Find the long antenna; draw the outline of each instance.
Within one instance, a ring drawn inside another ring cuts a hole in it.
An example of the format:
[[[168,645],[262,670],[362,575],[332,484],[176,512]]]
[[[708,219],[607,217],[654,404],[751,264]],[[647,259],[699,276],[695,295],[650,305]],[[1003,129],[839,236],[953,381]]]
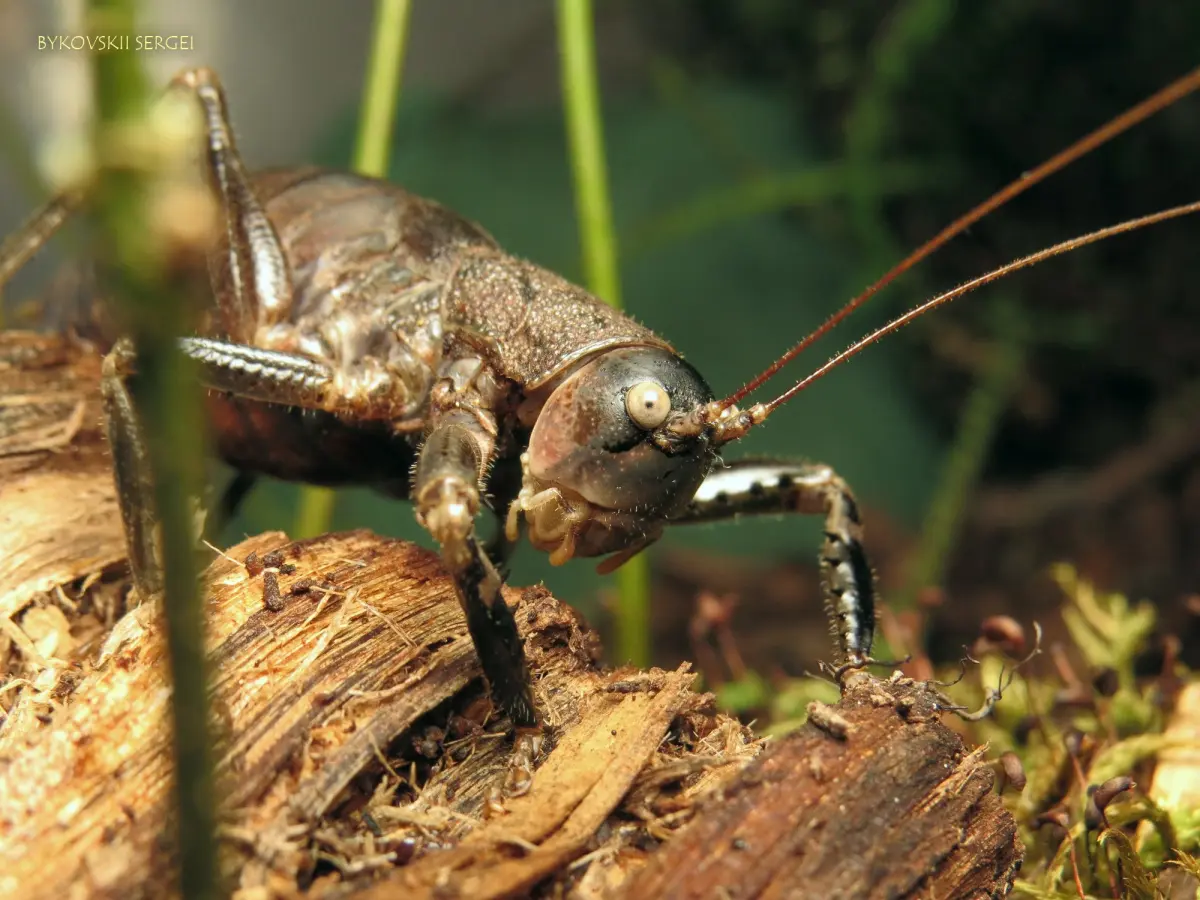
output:
[[[764,371],[740,389],[719,403],[726,408],[737,403],[772,377],[797,356],[882,289],[943,245],[1000,206],[1069,164],[1200,87],[1200,68],[1197,68],[1071,145],[1031,171],[1026,173],[956,220],[900,262],[864,291],[831,316],[817,329],[801,340]]]
[[[1127,221],[1065,241],[1014,261],[922,303],[848,347],[778,397],[763,406],[760,416],[760,420],[805,388],[883,337],[898,330],[925,313],[954,299],[1021,269],[1029,267],[1050,258],[1123,233],[1200,211],[1200,200]]]

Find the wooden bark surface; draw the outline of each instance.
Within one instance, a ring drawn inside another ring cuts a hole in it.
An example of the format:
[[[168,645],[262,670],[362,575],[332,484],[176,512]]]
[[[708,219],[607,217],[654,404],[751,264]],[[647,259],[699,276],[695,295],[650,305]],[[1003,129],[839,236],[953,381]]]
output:
[[[932,693],[906,679],[885,682],[863,676],[848,687],[837,707],[818,708],[804,727],[782,739],[698,805],[692,825],[652,858],[626,888],[627,896],[693,898],[775,898],[809,896],[831,900],[847,898],[1000,896],[1009,889],[1022,857],[1014,823],[992,791],[994,779],[980,749],[968,754],[957,736],[938,721]]]
[[[112,528],[119,514],[112,483],[109,454],[104,440],[99,390],[100,358],[66,342],[30,333],[0,331],[0,529],[0,620],[10,619],[42,593],[123,560],[125,551],[120,528]]]
[[[213,708],[218,732],[223,865],[239,897],[826,897],[993,897],[1005,892],[1021,856],[1012,821],[991,792],[991,771],[939,722],[922,686],[861,677],[837,707],[819,708],[812,724],[768,746],[693,691],[688,671],[612,672],[600,667],[597,638],[573,612],[541,589],[506,589],[526,644],[550,738],[527,794],[501,797],[512,748],[491,711],[452,585],[433,554],[402,542],[355,531],[296,544],[277,532],[253,538],[215,558],[206,573]],[[125,610],[119,527],[95,406],[95,359],[50,339],[0,335],[0,540],[25,553],[26,563],[0,569],[0,742],[0,898],[164,897],[174,893],[167,687],[158,607],[153,601]],[[266,578],[278,581],[281,609],[266,604]],[[53,396],[53,403],[28,401],[18,417],[12,397]],[[266,574],[243,563],[273,552]]]

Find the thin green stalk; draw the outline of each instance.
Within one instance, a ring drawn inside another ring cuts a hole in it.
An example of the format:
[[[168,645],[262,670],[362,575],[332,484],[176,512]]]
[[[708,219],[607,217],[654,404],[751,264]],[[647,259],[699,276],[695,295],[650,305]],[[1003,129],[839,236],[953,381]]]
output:
[[[353,163],[354,170],[365,175],[381,178],[387,174],[394,123],[398,103],[411,4],[411,0],[378,0],[373,27],[372,46],[367,68]],[[300,507],[294,531],[297,538],[316,536],[330,530],[337,493],[329,488],[310,486],[300,491]]]
[[[211,738],[209,728],[203,608],[195,568],[191,498],[199,494],[203,475],[201,448],[195,438],[203,429],[198,380],[187,359],[178,352],[176,338],[189,330],[191,307],[177,298],[180,282],[168,268],[161,239],[149,216],[157,172],[151,162],[140,167],[108,149],[118,131],[148,127],[151,93],[137,54],[119,51],[95,57],[96,95],[95,152],[99,167],[93,213],[97,241],[96,258],[105,261],[106,289],[118,301],[117,312],[139,355],[134,400],[144,429],[154,481],[156,513],[160,522],[164,584],[163,602],[170,669],[181,895],[189,900],[215,900],[220,894],[215,825]],[[137,34],[136,0],[91,0],[91,26],[100,33]]]
[[[616,241],[613,225],[604,151],[594,48],[592,0],[557,0],[562,85],[576,205],[587,286],[598,296],[618,309],[622,307],[618,274]]]
[[[586,283],[591,291],[616,308],[621,308],[616,242],[607,182],[594,46],[592,0],[557,0],[557,17],[564,105]],[[619,599],[616,620],[616,650],[618,659],[641,667],[649,664],[649,571],[645,554],[630,559],[618,572]]]
[[[293,530],[293,535],[297,540],[312,537],[325,533],[330,529],[336,498],[336,491],[329,488],[309,485],[299,490],[299,508]]]
[[[390,156],[392,135],[400,91],[405,47],[411,8],[411,0],[378,0],[373,28],[373,41],[364,88],[353,166],[357,172],[379,178],[386,177]]]

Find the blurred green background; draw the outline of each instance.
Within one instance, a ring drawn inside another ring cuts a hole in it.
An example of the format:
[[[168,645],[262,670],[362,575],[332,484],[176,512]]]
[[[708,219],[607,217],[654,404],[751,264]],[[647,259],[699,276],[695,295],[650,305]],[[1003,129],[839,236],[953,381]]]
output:
[[[674,343],[722,393],[737,387],[942,225],[1051,154],[1197,64],[1200,59],[1200,6],[1183,3],[906,0],[886,3],[777,0],[600,0],[596,4],[606,140],[626,309]],[[935,617],[935,631],[953,651],[988,613],[1035,614],[1048,595],[1044,567],[1056,558],[1075,559],[1091,579],[1159,602],[1168,626],[1187,636],[1197,626],[1185,603],[1200,579],[1200,435],[1195,434],[1200,338],[1195,291],[1198,226],[1186,220],[1073,255],[955,304],[873,349],[800,396],[729,456],[776,454],[829,462],[851,483],[868,513],[868,544],[890,597],[923,583],[909,574],[915,558],[952,599]],[[581,274],[549,2],[416,1],[390,177],[477,219],[512,251],[578,279]],[[233,114],[253,165],[308,162],[349,166],[371,4],[196,4],[147,3],[164,28],[199,33],[195,57],[153,59],[157,72],[208,61],[225,72]],[[779,390],[912,301],[1065,237],[1200,196],[1200,105],[1192,99],[1158,117],[980,224],[867,308],[778,380]],[[658,647],[683,632],[708,570],[720,568],[743,597],[736,630],[754,647],[753,632],[797,624],[761,644],[768,663],[795,670],[826,641],[814,595],[790,582],[765,586],[746,572],[795,569],[811,580],[820,537],[817,521],[749,521],[673,532],[653,551]],[[31,181],[48,111],[71,91],[42,72],[74,61],[30,56],[24,43],[47,24],[45,9],[25,0],[0,11],[9,114],[35,131],[30,141],[9,141],[0,210],[9,224],[38,191]],[[554,592],[602,622],[598,598],[608,586],[583,559],[556,570],[525,546],[514,563],[513,583],[545,580]],[[348,490],[336,502],[335,528],[364,527],[429,543],[406,506]],[[294,487],[264,483],[225,537],[291,526],[297,509]],[[989,386],[989,359],[1016,346],[1022,363],[1016,378]],[[933,506],[941,508],[942,537],[918,549]],[[963,410],[982,395],[989,400],[964,431]]]

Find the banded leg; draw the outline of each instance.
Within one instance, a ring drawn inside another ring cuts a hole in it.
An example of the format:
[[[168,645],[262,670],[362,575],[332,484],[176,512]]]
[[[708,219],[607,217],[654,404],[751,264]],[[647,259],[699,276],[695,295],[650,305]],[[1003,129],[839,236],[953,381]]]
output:
[[[843,660],[856,665],[869,659],[875,624],[875,580],[862,547],[862,528],[856,503],[847,484],[826,465],[743,459],[713,471],[701,485],[689,506],[670,523],[697,523],[730,520],[740,515],[793,513],[825,515],[824,541],[821,553],[821,568],[832,632]]]
[[[466,616],[469,631],[495,699],[520,730],[538,728],[539,722],[532,696],[524,649],[513,615],[500,593],[502,578],[475,536],[474,521],[480,506],[479,480],[490,462],[495,442],[476,411],[453,407],[446,411],[434,410],[432,429],[420,452],[416,468],[413,493],[418,520],[439,543],[443,560],[455,579],[458,598]]]

